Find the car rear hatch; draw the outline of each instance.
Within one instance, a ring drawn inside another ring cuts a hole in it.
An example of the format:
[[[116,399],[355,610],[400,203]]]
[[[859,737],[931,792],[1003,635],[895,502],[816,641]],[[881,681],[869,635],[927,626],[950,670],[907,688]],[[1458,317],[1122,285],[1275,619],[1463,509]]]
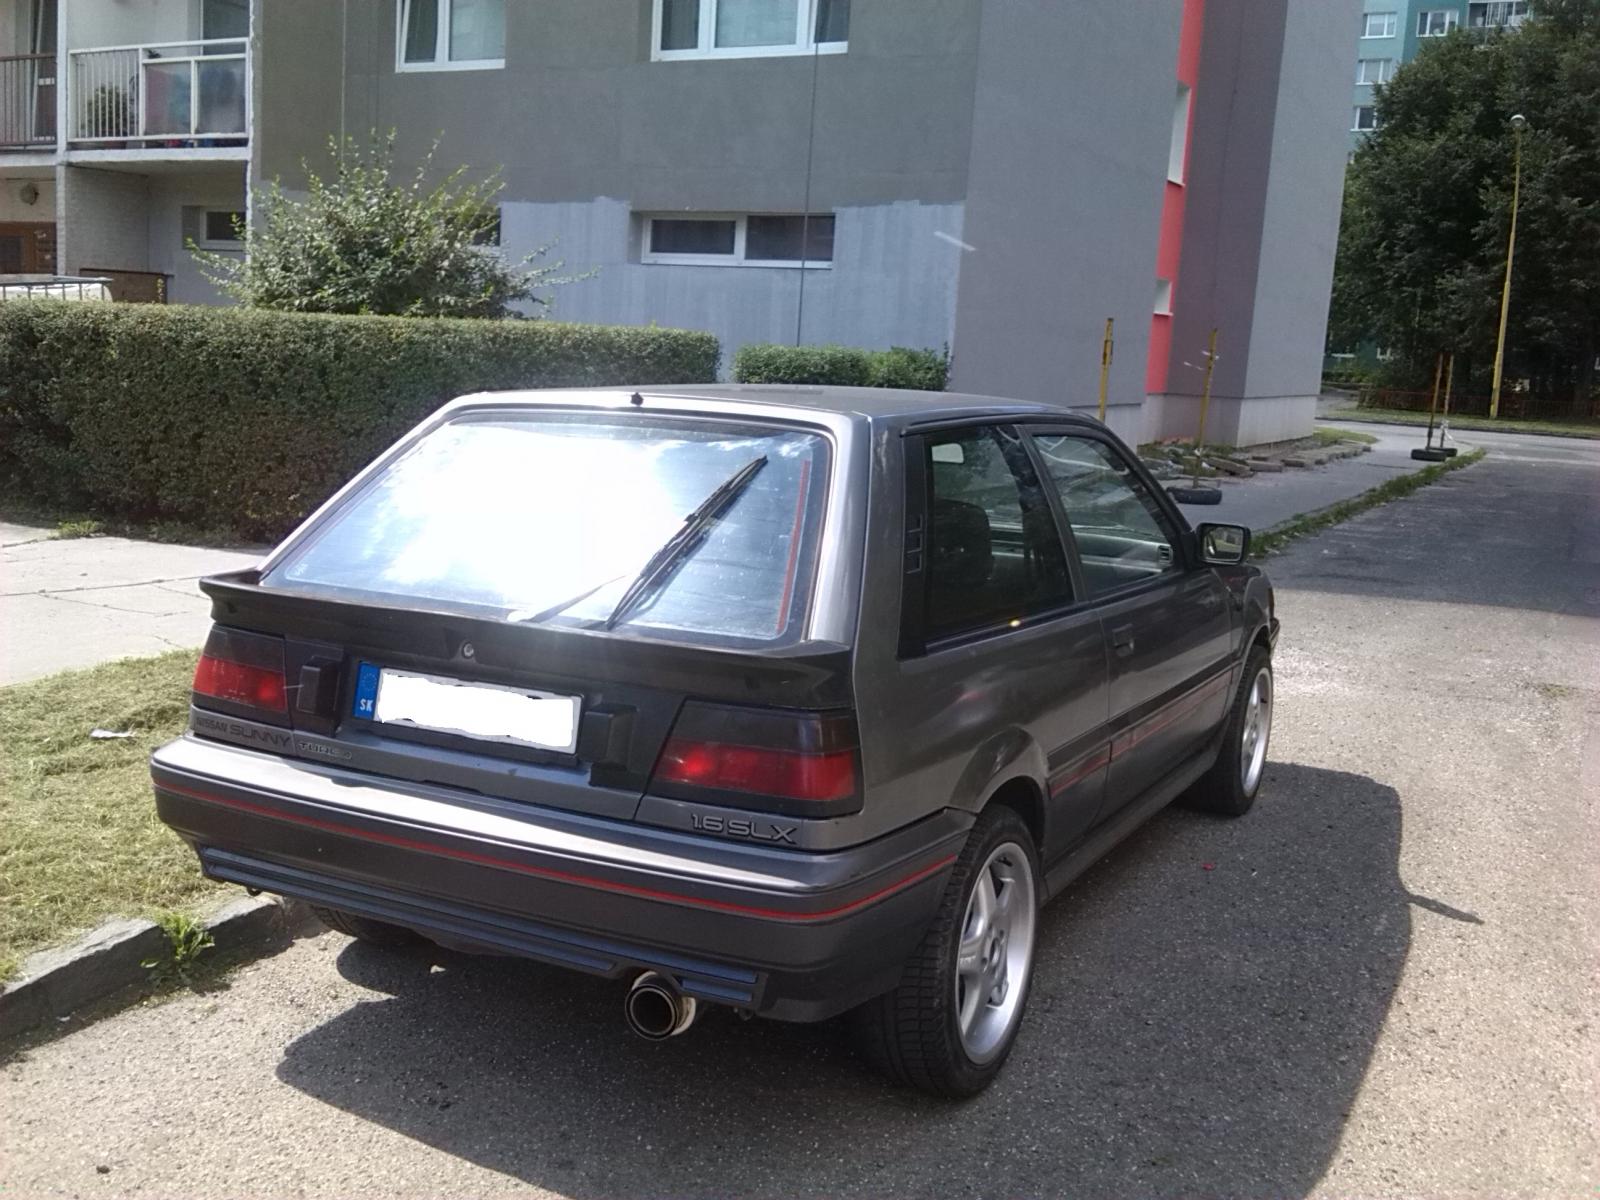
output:
[[[755,807],[830,815],[860,806],[848,647],[806,637],[831,451],[821,431],[673,417],[468,410],[392,456],[256,570],[205,579],[216,624],[196,677],[194,733],[343,769],[616,818],[632,818],[654,774],[657,793],[713,801],[755,792]],[[641,593],[638,582],[704,499],[742,470],[746,476],[734,495]]]

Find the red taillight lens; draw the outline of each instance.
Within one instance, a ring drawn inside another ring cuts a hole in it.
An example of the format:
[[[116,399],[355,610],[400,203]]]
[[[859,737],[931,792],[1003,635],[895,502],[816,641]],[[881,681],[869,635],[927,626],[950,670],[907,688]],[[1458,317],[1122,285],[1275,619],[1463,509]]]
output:
[[[691,702],[685,704],[659,757],[650,786],[656,794],[723,806],[802,816],[832,816],[859,811],[861,804],[861,776],[856,723],[851,713],[774,710]]]
[[[854,751],[811,754],[761,747],[672,739],[666,743],[657,770],[657,779],[671,783],[807,801],[840,801],[854,796],[857,786],[856,755]]]
[[[202,654],[197,666],[192,688],[196,693],[229,702],[280,713],[287,712],[284,670],[251,665]]]

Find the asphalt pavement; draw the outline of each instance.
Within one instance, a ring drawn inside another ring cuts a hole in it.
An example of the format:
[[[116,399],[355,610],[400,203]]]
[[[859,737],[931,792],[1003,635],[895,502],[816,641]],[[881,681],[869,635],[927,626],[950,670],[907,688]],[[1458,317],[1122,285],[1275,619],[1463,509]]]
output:
[[[1169,810],[1094,868],[1046,911],[1031,1008],[1013,1059],[992,1090],[967,1104],[943,1104],[885,1086],[854,1058],[839,1027],[788,1027],[715,1013],[685,1036],[656,1046],[623,1031],[619,986],[512,961],[376,951],[326,933],[234,973],[225,989],[128,1010],[11,1057],[0,1068],[0,1189],[7,1195],[459,1196],[518,1192],[599,1200],[638,1196],[1593,1196],[1600,1177],[1600,873],[1596,869],[1600,694],[1600,444],[1482,435],[1491,457],[1415,495],[1301,542],[1270,562],[1281,619],[1276,727],[1262,800],[1239,822]]]

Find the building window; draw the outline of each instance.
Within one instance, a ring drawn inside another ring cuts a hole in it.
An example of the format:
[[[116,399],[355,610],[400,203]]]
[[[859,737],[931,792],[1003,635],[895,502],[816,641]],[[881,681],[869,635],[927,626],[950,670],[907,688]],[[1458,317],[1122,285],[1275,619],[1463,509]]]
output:
[[[835,53],[847,49],[851,0],[654,0],[653,58],[664,59],[773,56],[816,52]]]
[[[504,0],[399,0],[397,71],[492,69],[504,67],[505,35]]]
[[[201,237],[197,240],[201,248],[216,250],[242,250],[245,212],[236,210],[204,210],[201,221]]]
[[[1159,278],[1157,282],[1154,315],[1161,316],[1172,316],[1172,284],[1169,279]]]
[[[1528,16],[1528,0],[1473,0],[1468,7],[1468,23],[1470,28],[1518,28]]]
[[[771,215],[739,215],[651,216],[644,218],[643,262],[694,265],[732,265],[798,267],[829,267],[833,259],[835,217],[827,214]]]
[[[1363,38],[1386,38],[1396,36],[1398,28],[1398,18],[1396,12],[1365,13]]]
[[[1356,81],[1358,85],[1386,84],[1392,78],[1396,63],[1391,59],[1363,59],[1358,61],[1358,72]]]
[[[1459,26],[1460,14],[1456,9],[1423,11],[1419,13],[1417,33],[1419,38],[1438,37],[1444,36]]]
[[[1375,106],[1357,106],[1354,111],[1354,123],[1351,131],[1362,132],[1369,132],[1378,128],[1377,116]]]
[[[1192,90],[1186,85],[1178,84],[1170,143],[1168,181],[1180,185],[1185,183],[1187,143],[1192,94]]]

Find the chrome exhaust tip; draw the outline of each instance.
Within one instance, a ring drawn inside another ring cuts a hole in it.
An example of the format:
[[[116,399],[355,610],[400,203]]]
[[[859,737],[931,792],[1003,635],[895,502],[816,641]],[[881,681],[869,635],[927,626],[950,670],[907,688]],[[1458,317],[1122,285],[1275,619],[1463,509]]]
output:
[[[635,980],[625,999],[624,1012],[628,1027],[637,1035],[648,1040],[659,1041],[684,1033],[697,1018],[697,1004],[694,998],[682,995],[670,980],[654,972],[645,972]]]

